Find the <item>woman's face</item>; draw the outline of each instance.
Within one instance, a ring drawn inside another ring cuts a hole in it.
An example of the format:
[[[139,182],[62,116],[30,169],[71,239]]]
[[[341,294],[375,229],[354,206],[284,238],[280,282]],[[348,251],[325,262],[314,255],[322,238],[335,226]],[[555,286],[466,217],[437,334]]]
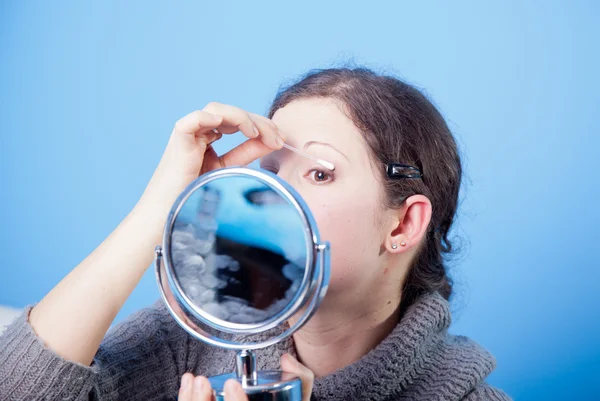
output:
[[[322,239],[330,242],[332,268],[328,298],[347,299],[372,290],[377,280],[381,279],[380,258],[386,234],[380,221],[384,215],[381,183],[374,173],[363,136],[354,124],[343,112],[339,103],[330,99],[305,99],[294,101],[276,111],[272,119],[279,129],[287,143],[310,154],[334,164],[336,170],[332,172],[312,161],[285,149],[272,153],[261,160],[261,167],[274,172],[297,190],[309,206],[316,220]]]

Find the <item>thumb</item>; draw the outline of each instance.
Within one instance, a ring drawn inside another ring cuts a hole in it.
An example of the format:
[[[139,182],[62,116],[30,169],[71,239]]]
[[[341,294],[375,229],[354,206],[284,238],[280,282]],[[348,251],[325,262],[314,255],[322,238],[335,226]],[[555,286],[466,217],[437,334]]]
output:
[[[314,382],[314,373],[310,369],[303,365],[295,358],[290,354],[285,353],[281,358],[281,367],[283,371],[289,372],[298,375],[301,380],[302,384],[302,401],[310,401],[313,386]]]

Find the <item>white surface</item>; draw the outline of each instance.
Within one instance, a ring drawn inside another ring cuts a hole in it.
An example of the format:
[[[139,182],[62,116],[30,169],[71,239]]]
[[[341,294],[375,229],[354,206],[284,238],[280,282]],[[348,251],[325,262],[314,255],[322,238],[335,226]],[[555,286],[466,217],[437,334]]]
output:
[[[21,312],[19,309],[3,306],[0,305],[0,334],[4,331],[6,326],[10,324]]]

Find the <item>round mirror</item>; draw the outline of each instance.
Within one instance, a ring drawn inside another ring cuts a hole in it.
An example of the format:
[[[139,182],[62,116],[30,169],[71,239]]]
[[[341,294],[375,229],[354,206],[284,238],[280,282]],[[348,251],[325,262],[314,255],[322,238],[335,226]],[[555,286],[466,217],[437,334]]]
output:
[[[296,295],[306,272],[306,246],[304,226],[301,215],[295,206],[274,189],[254,177],[240,176],[227,176],[212,181],[196,189],[184,202],[176,217],[171,237],[170,249],[175,280],[189,300],[199,311],[228,323],[257,323],[271,319],[289,305]]]
[[[320,244],[315,223],[307,206],[292,188],[276,176],[266,171],[246,168],[229,168],[211,172],[198,178],[180,196],[172,209],[164,231],[163,246],[157,249],[157,270],[159,285],[165,302],[176,319],[187,331],[212,344],[230,348],[249,349],[268,345],[290,334],[308,319],[323,298],[328,285],[328,244]],[[277,339],[261,344],[235,344],[217,333],[251,334],[263,332],[282,324],[302,308],[305,317]]]

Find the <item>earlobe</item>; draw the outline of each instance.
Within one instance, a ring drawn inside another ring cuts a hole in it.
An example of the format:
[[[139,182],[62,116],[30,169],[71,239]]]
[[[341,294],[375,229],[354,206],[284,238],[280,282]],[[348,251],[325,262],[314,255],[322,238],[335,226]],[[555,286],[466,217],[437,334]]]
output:
[[[422,237],[426,234],[427,228],[430,222],[432,210],[431,203],[428,198],[422,195],[414,195],[407,198],[402,209],[398,209],[393,228],[389,238],[390,242],[389,248],[391,253],[403,252],[403,248],[410,249],[413,245],[421,242]]]
[[[398,248],[398,243],[394,242],[391,245],[392,250],[397,250]],[[400,240],[400,246],[405,247],[407,245],[406,241],[402,240],[401,242]]]

